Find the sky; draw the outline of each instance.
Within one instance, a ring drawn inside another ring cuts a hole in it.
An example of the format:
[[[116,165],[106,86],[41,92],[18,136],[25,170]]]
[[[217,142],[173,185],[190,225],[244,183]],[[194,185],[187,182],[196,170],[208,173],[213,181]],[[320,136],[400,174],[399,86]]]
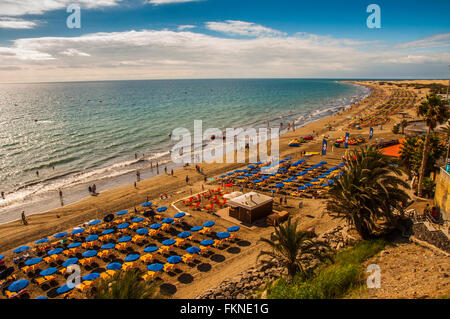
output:
[[[413,0],[314,0],[122,0],[0,0],[0,82],[44,82],[145,79],[208,78],[408,78],[444,79],[449,77],[450,51],[450,0],[417,1]],[[67,21],[73,12],[67,8],[74,2],[80,5],[80,28],[68,28]],[[367,22],[373,11],[367,12],[369,4],[378,4],[380,28],[369,28]]]

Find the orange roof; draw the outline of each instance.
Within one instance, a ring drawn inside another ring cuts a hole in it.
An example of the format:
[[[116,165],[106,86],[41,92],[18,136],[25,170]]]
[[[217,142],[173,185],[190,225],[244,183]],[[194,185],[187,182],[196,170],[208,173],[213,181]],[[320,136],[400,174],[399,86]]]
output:
[[[384,155],[389,156],[396,157],[400,157],[400,151],[402,144],[405,140],[406,139],[400,139],[398,144],[391,146],[386,147],[381,149],[381,151]]]

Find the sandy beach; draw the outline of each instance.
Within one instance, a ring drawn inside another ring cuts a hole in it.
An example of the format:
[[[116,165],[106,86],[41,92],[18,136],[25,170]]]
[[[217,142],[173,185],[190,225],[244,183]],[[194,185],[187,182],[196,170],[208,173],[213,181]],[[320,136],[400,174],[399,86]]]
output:
[[[246,166],[241,163],[229,164],[200,164],[203,174],[197,172],[194,165],[176,169],[173,175],[161,173],[160,175],[138,182],[136,189],[132,184],[100,192],[98,196],[89,197],[73,204],[40,214],[29,216],[27,227],[18,221],[0,225],[0,251],[7,256],[12,256],[11,250],[22,245],[31,245],[35,241],[62,231],[71,231],[73,227],[78,226],[92,219],[102,219],[105,215],[126,209],[132,211],[136,208],[140,209],[140,204],[148,200],[169,207],[163,216],[173,216],[177,211],[171,204],[188,196],[202,191],[202,186],[205,190],[218,188],[218,184],[211,182],[205,183],[204,179],[215,177],[223,173]],[[259,238],[270,235],[272,227],[258,227],[251,229],[242,227],[238,235],[240,240],[226,249],[215,251],[214,255],[191,267],[183,266],[182,274],[165,275],[161,289],[174,298],[193,298],[208,289],[217,285],[223,280],[239,273],[255,264],[256,258],[263,245],[258,242]],[[363,136],[368,142],[369,128],[365,127],[360,130],[346,128],[350,118],[373,113],[376,107],[387,101],[397,87],[390,85],[381,85],[376,81],[361,81],[352,83],[369,86],[372,92],[366,99],[335,115],[326,117],[279,137],[280,157],[292,156],[296,159],[301,159],[300,151],[320,152],[322,145],[322,136],[329,140],[327,156],[314,155],[310,160],[311,164],[324,160],[332,164],[340,163],[346,150],[342,148],[331,149],[331,141],[344,136],[347,131],[353,136]],[[299,221],[302,228],[314,226],[318,235],[338,225],[342,222],[328,216],[325,209],[325,200],[317,199],[302,199],[304,208],[298,209],[299,199],[289,197],[286,205],[280,208],[276,199],[274,209],[287,211]],[[203,212],[196,212],[185,218],[186,223],[191,226],[199,225],[208,220],[215,220],[218,232],[234,225],[232,222]],[[401,121],[401,115],[393,115],[381,130],[374,126],[374,138],[386,141],[401,137],[391,132],[393,125]],[[294,138],[311,134],[314,130],[319,136],[297,148],[289,147],[288,143]],[[427,93],[423,89],[420,94],[412,88],[405,88],[418,94],[417,102]],[[401,111],[415,116],[415,109],[410,107]],[[30,292],[32,298],[41,294],[31,288]],[[168,194],[168,199],[159,199],[162,193]],[[332,124],[334,130],[328,131],[327,124]],[[189,175],[189,185],[184,179]],[[412,81],[400,81],[397,83],[409,83]],[[425,84],[431,81],[417,81]],[[358,146],[349,146],[350,150]],[[77,292],[78,298],[83,296]]]

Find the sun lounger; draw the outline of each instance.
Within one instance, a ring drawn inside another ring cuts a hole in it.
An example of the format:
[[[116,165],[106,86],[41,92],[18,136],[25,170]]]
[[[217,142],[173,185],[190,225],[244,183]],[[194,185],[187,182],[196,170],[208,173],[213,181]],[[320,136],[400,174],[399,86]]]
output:
[[[132,262],[126,262],[122,265],[122,269],[125,271],[135,267],[136,266],[136,262],[134,261]]]
[[[81,283],[80,284],[77,288],[78,289],[83,292],[88,290],[92,288],[94,285],[94,281],[85,281]]]
[[[53,281],[54,281],[57,279],[53,276],[47,276],[43,277],[39,277],[35,279],[36,283],[40,286],[46,283]]]
[[[149,262],[154,258],[155,258],[156,255],[149,253],[148,253],[144,255],[139,258],[144,262]]]
[[[188,263],[195,257],[191,254],[186,254],[182,256],[182,261],[187,264]]]
[[[11,292],[7,290],[5,291],[8,299],[10,299],[19,298],[19,297],[27,292],[27,289],[24,289],[18,292]]]
[[[159,273],[160,272],[148,271],[147,273],[142,276],[142,279],[146,281],[148,280],[152,280],[152,279],[156,278]]]
[[[113,277],[116,272],[117,271],[111,270],[106,270],[106,271],[101,273],[100,276],[103,279],[108,279],[112,277]]]
[[[91,258],[86,258],[79,260],[79,263],[84,266],[92,264],[95,260],[95,257],[89,257]]]
[[[176,268],[176,264],[166,263],[165,262],[163,271],[168,272],[169,272],[175,269]]]

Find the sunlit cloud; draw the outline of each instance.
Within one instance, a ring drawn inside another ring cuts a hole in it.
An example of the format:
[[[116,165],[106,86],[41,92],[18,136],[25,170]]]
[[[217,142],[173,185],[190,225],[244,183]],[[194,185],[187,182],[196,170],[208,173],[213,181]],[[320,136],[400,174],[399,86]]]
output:
[[[285,33],[257,24],[249,22],[241,21],[228,20],[224,22],[207,22],[206,27],[211,30],[219,32],[230,35],[250,36],[254,37],[267,36],[280,36],[285,35]]]
[[[450,47],[450,33],[445,33],[443,34],[438,34],[428,37],[423,38],[418,40],[407,42],[396,45],[396,48],[403,49],[420,49],[427,48],[425,49],[434,48]]]
[[[8,17],[0,17],[0,29],[31,29],[38,25],[37,24],[37,23],[33,21],[29,21],[21,19]]]

